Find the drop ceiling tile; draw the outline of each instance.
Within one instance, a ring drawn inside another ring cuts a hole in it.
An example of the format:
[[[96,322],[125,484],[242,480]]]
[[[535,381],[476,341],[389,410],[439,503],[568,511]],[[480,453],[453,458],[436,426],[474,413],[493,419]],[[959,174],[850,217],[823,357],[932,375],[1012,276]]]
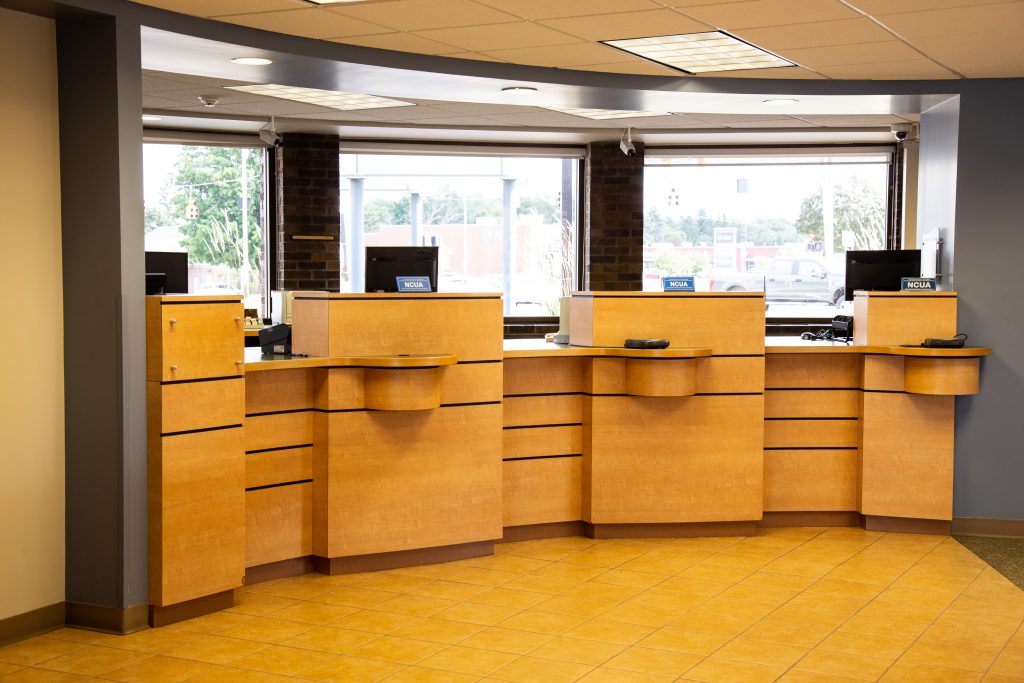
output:
[[[303,9],[221,16],[218,20],[270,31],[312,38],[337,38],[349,36],[388,33],[389,29],[383,26],[346,17],[324,8],[312,7]]]
[[[489,51],[485,53],[500,59],[517,64],[557,67],[569,67],[620,59],[621,54],[618,50],[599,43],[577,43],[568,45],[537,47],[495,51]]]
[[[781,67],[779,68],[752,70],[745,70],[714,72],[698,77],[715,78],[738,78],[771,79],[789,80],[793,79],[820,80],[826,77],[802,67]]]
[[[820,67],[820,72],[828,77],[838,79],[889,80],[921,79],[923,80],[936,79],[957,78],[957,75],[928,59],[920,58],[909,60],[904,60],[871,64],[840,65]]]
[[[920,57],[919,53],[900,41],[891,40],[889,41],[862,44],[829,46],[782,50],[779,55],[800,65],[813,69],[826,66],[879,63],[910,60]]]
[[[1012,30],[973,34],[952,40],[944,37],[915,38],[914,44],[927,54],[971,78],[995,78],[1024,76],[1024,31]]]
[[[743,28],[762,27],[858,18],[860,14],[833,0],[802,0],[797,3],[790,0],[754,0],[747,2],[734,2],[685,7],[682,11],[689,16],[724,30],[731,30]]]
[[[274,101],[253,103],[220,104],[212,108],[205,107],[197,102],[196,106],[178,107],[181,111],[196,111],[214,114],[229,114],[259,116],[303,116],[331,111],[326,108],[304,103],[278,100]]]
[[[742,128],[784,128],[788,129],[797,128],[810,128],[817,129],[821,127],[796,118],[788,118],[784,119],[777,119],[753,121],[747,123],[737,122],[727,124],[727,128],[737,129]]]
[[[513,104],[494,104],[467,102],[453,102],[431,101],[432,107],[461,116],[488,116],[496,114],[508,114],[533,112],[537,111],[532,107],[521,103]]]
[[[482,117],[437,116],[429,119],[417,120],[415,125],[428,126],[445,126],[468,127],[489,127],[493,128],[497,125],[509,125],[507,124],[498,124],[490,118]],[[394,123],[403,123],[397,121]]]
[[[443,0],[442,4],[435,0],[395,0],[390,2],[351,5],[341,4],[333,6],[332,11],[364,21],[381,24],[397,30],[407,31],[501,23],[515,21],[518,17],[468,0]]]
[[[849,0],[851,5],[862,11],[872,15],[876,15],[884,13],[891,13],[895,10],[907,12],[923,11],[953,7],[962,7],[997,4],[1006,0],[899,0],[898,4],[891,0]]]
[[[394,121],[418,121],[422,119],[430,119],[451,116],[451,113],[445,110],[424,106],[419,105],[410,107],[395,107],[383,108],[367,112],[368,115],[376,118]]]
[[[987,32],[997,29],[1002,30],[1024,30],[1024,1],[971,7],[959,7],[927,11],[880,14],[878,20],[912,42],[914,38],[936,36],[946,36]]]
[[[346,37],[336,39],[337,42],[353,45],[408,52],[431,55],[438,55],[450,53],[458,47],[448,45],[407,33],[397,32],[375,35]]]
[[[458,59],[465,59],[477,61],[500,62],[504,61],[482,53],[463,51],[457,51],[455,52],[445,53],[439,56],[441,56]]]
[[[145,109],[174,109],[180,107],[182,103],[180,100],[167,99],[162,97],[148,94],[144,92],[142,98],[142,107]]]
[[[508,0],[476,0],[476,2],[503,10],[529,20],[549,19],[648,10],[661,9],[662,5],[652,0],[559,0],[554,2],[550,0],[516,0],[512,3]]]
[[[634,61],[622,62],[615,62],[567,67],[571,69],[610,73],[646,75],[671,76],[679,77],[683,75],[677,70],[645,60],[638,59]]]
[[[781,114],[731,114],[709,113],[697,113],[679,112],[700,121],[724,125],[741,124],[745,125],[755,122],[782,121],[790,119],[789,115]]]
[[[865,17],[856,19],[797,24],[767,28],[744,29],[733,31],[734,35],[763,49],[778,53],[777,51],[792,48],[802,48],[876,42],[893,39],[892,35]]]
[[[379,122],[380,118],[368,114],[361,111],[350,111],[333,110],[319,113],[309,113],[303,114],[299,117],[294,117],[295,120],[309,120],[324,121],[347,122]],[[279,127],[281,122],[278,122]]]
[[[250,83],[247,81],[239,81],[227,79],[159,71],[155,70],[143,70],[143,77],[157,79],[168,84],[173,83],[177,84],[177,87],[165,89],[185,89],[199,86],[200,87],[216,88],[234,85],[244,85]]]
[[[207,0],[138,0],[143,4],[179,13],[204,17],[214,17],[221,15],[304,8],[310,7],[309,3],[299,0],[218,0],[214,2]]]
[[[709,26],[668,9],[660,9],[648,11],[629,12],[558,19],[544,20],[539,23],[588,40],[610,40],[692,33],[712,30]]]
[[[540,46],[559,45],[573,42],[573,38],[562,32],[530,22],[514,22],[481,26],[425,30],[415,32],[421,37],[457,46],[467,51],[478,52]]]
[[[882,127],[898,123],[905,123],[906,119],[893,115],[830,115],[826,116],[800,115],[799,118],[817,125],[829,127]]]
[[[251,94],[217,88],[198,89],[159,92],[157,95],[163,99],[175,102],[181,105],[199,105],[199,96],[210,96],[218,99],[218,106],[246,103],[273,102],[275,98],[269,98]]]
[[[488,117],[494,120],[500,122],[504,125],[544,126],[554,127],[590,127],[613,128],[619,125],[619,120],[613,122],[593,120],[552,111],[541,111],[535,110],[531,112],[508,114],[493,114]]]

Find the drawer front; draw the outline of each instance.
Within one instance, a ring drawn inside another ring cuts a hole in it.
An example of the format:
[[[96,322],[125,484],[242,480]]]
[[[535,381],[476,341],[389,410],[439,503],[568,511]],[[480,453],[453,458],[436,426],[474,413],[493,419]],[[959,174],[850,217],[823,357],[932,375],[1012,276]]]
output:
[[[765,388],[837,388],[854,389],[861,387],[861,355],[850,353],[824,354],[771,354],[766,355],[765,364]]]
[[[160,409],[160,433],[164,434],[242,424],[244,419],[244,379],[240,377],[223,380],[160,385],[156,383],[149,383],[149,390],[159,393]]]
[[[582,427],[578,425],[568,426],[514,428],[503,430],[503,455],[504,459],[513,458],[576,454],[582,454]]]
[[[858,446],[859,436],[859,421],[855,419],[832,419],[771,419],[765,420],[764,434],[765,448],[773,449],[784,448],[854,448]]]
[[[583,358],[518,358],[504,360],[504,396],[529,394],[577,393],[583,390]]]
[[[514,426],[556,424],[569,424],[582,423],[582,396],[573,394],[559,395],[507,398],[503,402],[503,418],[504,426]]]
[[[860,412],[860,392],[852,390],[770,390],[765,392],[765,418],[835,418],[858,417]]]
[[[503,462],[503,526],[510,526],[581,520],[581,498],[582,494],[581,475],[582,457],[567,457]]]
[[[764,511],[856,511],[859,506],[859,489],[860,457],[856,450],[806,450],[790,451],[766,451],[764,467]]]
[[[166,304],[161,306],[162,344],[161,380],[166,381],[242,375],[244,354],[244,330],[243,311],[241,303]]]
[[[246,492],[246,566],[251,567],[306,556],[312,554],[312,484],[306,483]]]
[[[277,448],[293,447],[313,443],[313,411],[308,411],[246,417],[245,422],[245,448],[247,452]]]
[[[312,469],[313,447],[302,447],[256,453],[246,454],[246,488],[269,486],[312,479]]]

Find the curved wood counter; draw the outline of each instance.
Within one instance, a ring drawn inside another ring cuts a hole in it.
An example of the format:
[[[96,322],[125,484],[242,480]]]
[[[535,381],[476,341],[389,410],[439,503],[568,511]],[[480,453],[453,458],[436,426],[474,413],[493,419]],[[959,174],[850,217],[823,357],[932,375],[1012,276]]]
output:
[[[989,348],[931,349],[884,344],[851,345],[763,337],[764,299],[760,293],[678,295],[587,293],[573,298],[573,329],[603,346],[564,346],[537,340],[501,340],[501,300],[495,295],[351,295],[303,293],[294,298],[295,350],[311,357],[263,357],[257,347],[241,351],[240,301],[228,300],[150,298],[149,359],[151,620],[156,625],[224,606],[234,586],[314,570],[330,574],[450,560],[493,553],[493,541],[584,533],[597,537],[753,534],[757,525],[864,525],[869,528],[945,533],[951,518],[954,396],[977,393],[980,361]],[[668,338],[675,346],[650,350],[616,347],[626,336]],[[898,304],[902,316],[919,300],[942,309],[944,322],[955,297],[917,297]],[[876,314],[874,327],[892,338],[900,332]],[[921,324],[912,332],[944,336]],[[892,307],[899,297],[885,296],[879,305]]]

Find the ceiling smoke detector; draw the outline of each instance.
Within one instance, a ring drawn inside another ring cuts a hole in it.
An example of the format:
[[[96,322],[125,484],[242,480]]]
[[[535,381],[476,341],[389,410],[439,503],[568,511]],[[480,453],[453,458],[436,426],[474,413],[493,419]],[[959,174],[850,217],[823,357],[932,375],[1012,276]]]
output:
[[[219,103],[220,99],[219,97],[211,95],[200,95],[197,99],[201,102],[204,107],[211,108],[215,107]]]

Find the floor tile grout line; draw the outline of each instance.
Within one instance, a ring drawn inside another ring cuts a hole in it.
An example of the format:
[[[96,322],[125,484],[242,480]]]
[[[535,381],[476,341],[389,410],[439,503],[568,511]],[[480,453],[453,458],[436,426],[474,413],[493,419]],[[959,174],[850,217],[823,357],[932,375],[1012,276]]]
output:
[[[766,618],[780,609],[784,606],[804,593],[823,579],[824,575],[819,577],[805,588],[797,592],[797,594],[793,596],[747,627],[735,635],[730,639],[721,645],[721,646],[704,657],[703,661],[712,657],[718,652],[727,646]],[[777,559],[780,559],[791,552],[793,552],[814,540],[819,538],[828,531],[834,528],[842,528],[840,527],[824,527],[821,532],[807,539],[791,549]],[[806,656],[805,655],[788,667],[783,667],[784,671],[780,674],[779,678],[792,670],[794,666]],[[876,538],[858,551],[855,555],[878,542],[885,534],[883,533],[882,535]],[[699,666],[701,662],[699,662],[683,673],[683,676],[697,666]],[[853,557],[852,556],[838,565],[834,565],[833,569],[837,568]],[[840,627],[836,626],[830,633],[834,633]],[[814,648],[809,648],[808,654],[813,651],[817,646]],[[851,615],[846,621],[847,621],[855,615]],[[809,579],[814,577],[805,577]],[[728,660],[731,661],[738,661],[736,660]],[[870,604],[871,600],[867,602]]]

